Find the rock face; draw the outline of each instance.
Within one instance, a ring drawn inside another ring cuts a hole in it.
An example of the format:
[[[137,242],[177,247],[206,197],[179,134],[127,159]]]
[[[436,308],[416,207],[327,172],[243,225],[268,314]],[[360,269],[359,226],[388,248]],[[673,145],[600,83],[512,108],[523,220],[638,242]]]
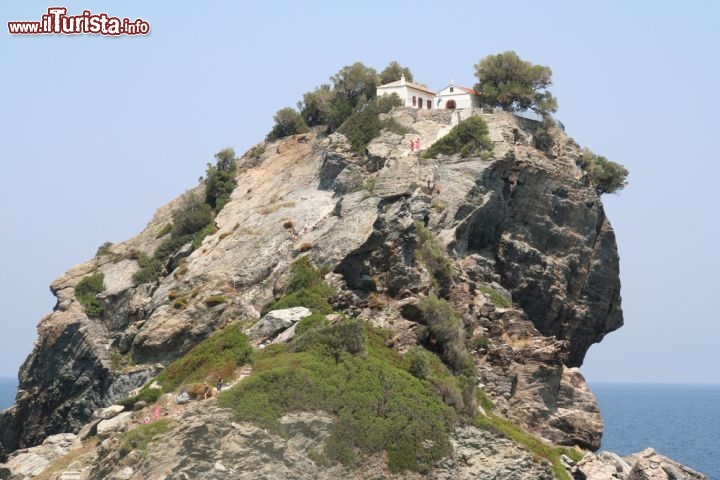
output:
[[[249,424],[239,424],[232,421],[231,412],[215,407],[213,400],[206,404],[195,404],[172,421],[171,430],[154,438],[147,451],[142,454],[124,451],[117,436],[109,438],[92,454],[78,459],[74,464],[58,471],[56,479],[68,473],[77,472],[79,478],[97,478],[137,480],[155,478],[251,479],[306,478],[320,479],[357,478],[407,479],[414,480],[429,478],[446,480],[484,478],[494,478],[500,480],[550,480],[554,478],[548,464],[538,461],[529,453],[499,435],[472,427],[459,427],[453,436],[454,456],[441,461],[432,471],[422,474],[406,472],[398,474],[390,473],[381,458],[370,457],[362,460],[355,472],[340,465],[325,465],[321,455],[324,441],[329,437],[334,418],[322,413],[298,413],[286,415],[279,420],[285,434],[281,436]],[[13,471],[20,479],[19,471],[13,464]]]
[[[612,453],[602,452],[597,455],[588,454],[579,462],[571,470],[575,478],[580,478],[588,480],[707,480],[706,476],[656,453],[653,449],[646,449],[645,451],[622,458]]]
[[[276,310],[269,312],[255,324],[246,332],[249,338],[253,340],[264,339],[277,336],[280,333],[288,329],[304,318],[310,315],[311,311],[304,307],[294,307],[289,309]]]
[[[577,369],[590,345],[623,324],[615,238],[599,198],[576,165],[580,147],[558,130],[552,151],[540,152],[529,145],[537,124],[503,112],[416,111],[399,108],[390,114],[426,147],[445,135],[461,117],[477,113],[487,122],[495,150],[491,159],[446,157],[425,160],[408,151],[406,138],[386,131],[369,144],[366,155],[355,154],[342,134],[323,136],[316,131],[267,144],[261,156],[240,158],[235,191],[215,220],[217,231],[194,250],[184,247],[169,258],[159,281],[135,286],[132,280],[140,253],[153,254],[183,197],[161,208],[141,234],[70,270],[51,285],[58,304],[39,324],[37,345],[20,370],[20,388],[15,405],[0,415],[0,455],[41,443],[49,434],[78,430],[92,417],[92,412],[122,399],[213,332],[237,320],[245,322],[254,338],[269,340],[282,329],[287,336],[305,311],[259,320],[261,309],[280,294],[289,277],[290,265],[301,255],[331,271],[327,278],[339,292],[330,300],[335,310],[389,329],[396,348],[401,352],[416,343],[419,298],[441,289],[474,337],[484,339],[472,352],[481,383],[501,414],[554,443],[597,448],[603,431],[596,402]],[[182,444],[152,460],[191,478],[227,478],[229,471],[258,478],[277,478],[261,464],[269,459],[306,465],[309,476],[321,475],[304,452],[322,438],[324,417],[302,420],[311,433],[298,440],[275,438],[251,426],[234,427],[217,411],[223,422],[210,424],[187,417],[182,434],[197,439],[198,451]],[[505,461],[497,466],[454,458],[436,478],[461,478],[490,475],[500,478],[547,478],[547,465]],[[439,288],[427,267],[416,257],[418,224],[426,223],[452,261],[453,277]],[[104,273],[105,289],[98,297],[106,308],[101,318],[89,318],[73,295],[79,280],[98,271]],[[476,450],[504,458],[528,458],[513,446],[491,438],[492,450],[476,443],[491,433],[461,429],[456,434],[456,451]],[[117,471],[114,461],[101,460],[95,478],[155,478],[149,462],[140,460]],[[231,443],[241,452],[257,451],[242,464],[222,455],[214,458],[211,449]],[[328,468],[319,478],[331,478],[341,471]],[[102,459],[114,454],[107,445],[98,454]],[[203,195],[202,185],[193,192]]]
[[[38,475],[46,469],[53,461],[66,455],[73,447],[77,447],[77,439],[75,435],[69,434],[59,434],[48,436],[41,445],[30,449],[17,451],[10,457],[5,466],[6,471],[15,478],[30,478]],[[8,476],[0,478],[10,478]],[[0,468],[0,476],[2,469]]]

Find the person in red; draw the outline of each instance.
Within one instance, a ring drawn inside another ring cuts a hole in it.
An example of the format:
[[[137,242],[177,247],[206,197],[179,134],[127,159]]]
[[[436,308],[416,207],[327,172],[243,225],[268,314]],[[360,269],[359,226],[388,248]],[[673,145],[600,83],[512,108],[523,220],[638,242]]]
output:
[[[411,138],[410,143],[410,152],[413,153],[414,153],[414,145],[415,145],[413,140]]]

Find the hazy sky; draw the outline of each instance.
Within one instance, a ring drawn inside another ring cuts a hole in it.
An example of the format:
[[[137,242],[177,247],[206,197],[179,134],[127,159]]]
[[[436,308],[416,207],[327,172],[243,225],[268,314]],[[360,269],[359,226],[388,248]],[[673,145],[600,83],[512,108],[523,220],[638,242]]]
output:
[[[14,36],[7,33],[6,21],[39,20],[54,3],[5,1],[0,4],[0,152],[2,188],[0,192],[0,376],[13,376],[33,345],[37,323],[55,304],[47,286],[68,268],[91,257],[104,241],[120,242],[139,232],[159,207],[195,184],[215,152],[231,145],[239,154],[265,137],[277,109],[292,105],[344,66],[359,61],[380,70],[393,59],[411,68],[418,80],[437,90],[452,81],[469,86],[475,82],[473,65],[486,55],[514,49],[523,59],[552,67],[558,115],[577,142],[630,168],[630,186],[619,195],[603,197],[618,239],[626,326],[591,348],[582,371],[591,381],[662,381],[720,382],[720,326],[715,302],[718,298],[718,180],[720,8],[716,2],[511,2],[452,1],[314,2],[306,1],[165,3],[169,8],[143,1],[103,2],[64,2],[69,14],[81,14],[83,10],[150,22],[150,36]]]

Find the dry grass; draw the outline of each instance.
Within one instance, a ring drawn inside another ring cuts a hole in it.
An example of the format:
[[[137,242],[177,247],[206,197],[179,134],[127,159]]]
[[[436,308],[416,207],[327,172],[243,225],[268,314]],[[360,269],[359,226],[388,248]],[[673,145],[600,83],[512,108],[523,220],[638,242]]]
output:
[[[65,470],[74,462],[80,459],[84,455],[92,453],[98,445],[98,439],[93,439],[86,442],[80,447],[70,450],[66,455],[55,460],[44,470],[38,475],[32,478],[35,480],[49,480],[59,473]]]

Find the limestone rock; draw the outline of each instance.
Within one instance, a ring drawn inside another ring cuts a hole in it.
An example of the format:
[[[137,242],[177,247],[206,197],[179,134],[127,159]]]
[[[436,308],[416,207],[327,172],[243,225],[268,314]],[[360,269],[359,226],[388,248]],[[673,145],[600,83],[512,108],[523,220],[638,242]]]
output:
[[[130,424],[133,415],[132,412],[123,412],[114,417],[100,422],[97,426],[97,435],[100,437],[104,437],[109,435],[114,432],[122,431]]]
[[[614,462],[604,461],[602,458],[591,453],[587,453],[575,466],[571,467],[574,478],[584,478],[587,480],[614,480],[627,478],[627,472],[624,472],[624,468],[628,465],[621,465]]]
[[[292,326],[303,318],[310,315],[311,311],[304,307],[295,307],[287,309],[275,310],[269,312],[249,329],[246,333],[253,340],[272,337]]]
[[[99,410],[92,416],[105,420],[110,419],[116,416],[126,409],[121,405],[112,405],[110,406]]]
[[[3,468],[9,470],[11,474],[20,478],[30,478],[38,475],[44,471],[53,461],[67,454],[76,444],[76,435],[69,433],[65,433],[48,436],[41,445],[28,449],[18,451],[11,455]]]
[[[295,323],[274,338],[271,343],[275,344],[276,343],[286,343],[290,341],[294,336],[297,323]]]
[[[653,449],[649,448],[642,452],[631,455],[625,459],[631,468],[626,480],[707,480],[706,476],[657,453]]]

